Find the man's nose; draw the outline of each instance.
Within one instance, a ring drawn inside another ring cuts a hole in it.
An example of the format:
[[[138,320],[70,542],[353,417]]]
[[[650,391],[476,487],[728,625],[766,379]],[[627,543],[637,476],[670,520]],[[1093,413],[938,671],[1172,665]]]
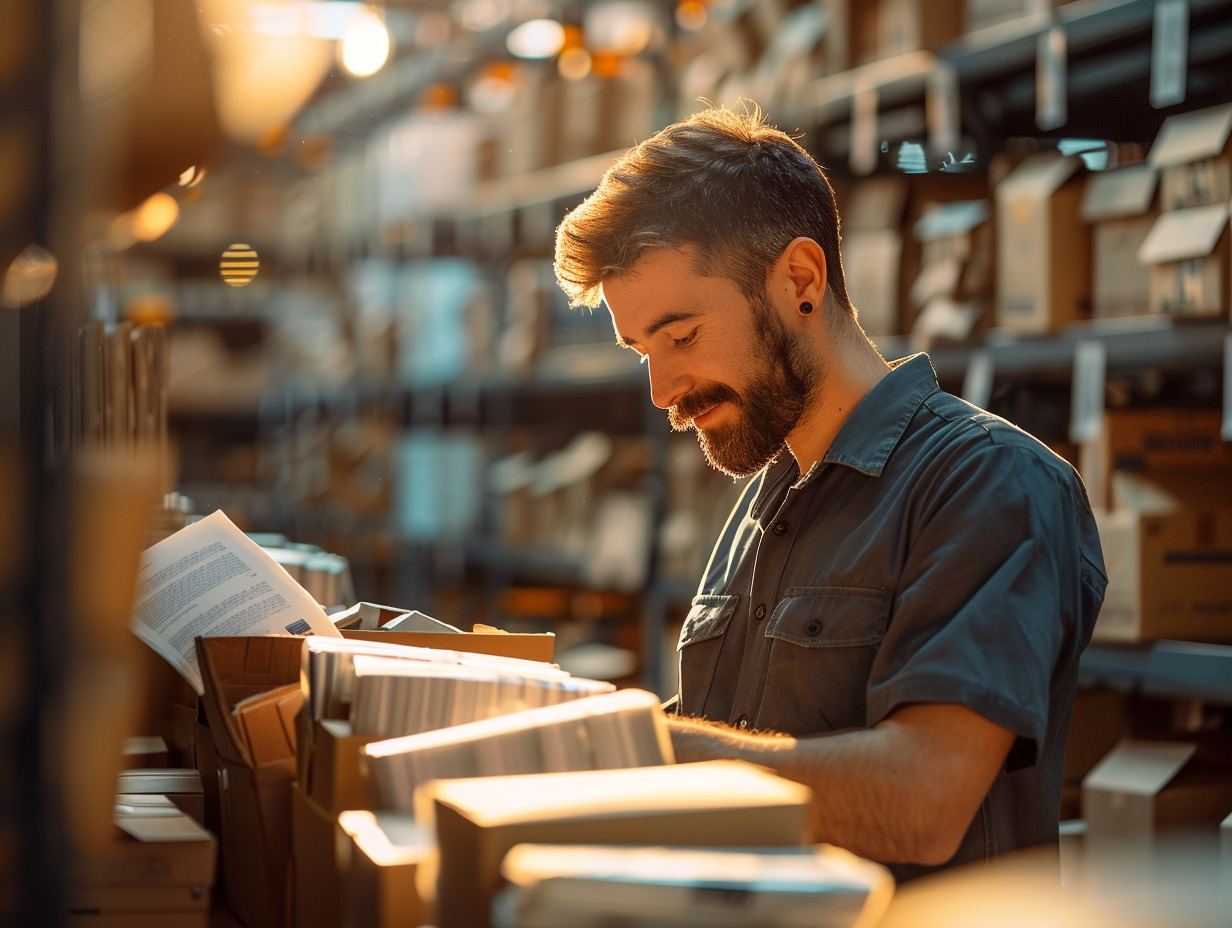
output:
[[[660,357],[647,359],[647,366],[649,372],[652,402],[659,408],[667,409],[675,405],[687,394],[690,382],[678,365],[673,364]]]

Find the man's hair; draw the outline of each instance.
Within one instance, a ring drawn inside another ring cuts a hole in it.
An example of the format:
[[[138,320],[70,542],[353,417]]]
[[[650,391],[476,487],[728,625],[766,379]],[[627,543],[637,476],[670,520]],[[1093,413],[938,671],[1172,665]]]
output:
[[[810,237],[819,244],[826,258],[828,287],[838,305],[851,313],[841,265],[839,218],[832,189],[821,167],[789,136],[765,123],[759,109],[743,114],[720,108],[708,108],[651,136],[621,157],[605,174],[594,193],[565,217],[556,232],[555,274],[572,305],[598,306],[602,282],[628,271],[649,249],[696,245],[698,274],[730,278],[750,300],[764,295],[768,271],[794,237]]]

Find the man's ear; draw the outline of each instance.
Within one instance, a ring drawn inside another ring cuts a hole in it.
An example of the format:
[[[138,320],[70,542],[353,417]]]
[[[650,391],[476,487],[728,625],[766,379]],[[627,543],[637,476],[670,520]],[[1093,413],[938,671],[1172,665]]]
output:
[[[821,306],[826,292],[827,276],[827,265],[824,253],[816,241],[808,237],[797,237],[788,244],[776,264],[775,272],[779,277],[779,285],[787,291],[783,296],[797,303],[807,301],[814,306]]]

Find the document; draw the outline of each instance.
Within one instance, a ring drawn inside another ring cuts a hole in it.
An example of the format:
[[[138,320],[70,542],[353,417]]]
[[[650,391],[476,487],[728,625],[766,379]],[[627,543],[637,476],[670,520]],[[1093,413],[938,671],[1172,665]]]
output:
[[[199,695],[204,691],[194,645],[196,637],[283,635],[306,635],[341,636],[322,607],[265,551],[240,530],[219,510],[145,550],[139,570],[131,627],[135,634],[161,655],[187,679]]]

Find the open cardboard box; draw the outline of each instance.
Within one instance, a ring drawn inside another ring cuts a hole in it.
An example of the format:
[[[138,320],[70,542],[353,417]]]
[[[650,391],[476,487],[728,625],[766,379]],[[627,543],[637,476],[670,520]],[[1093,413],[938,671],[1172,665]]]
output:
[[[1114,474],[1114,508],[1095,512],[1109,580],[1105,598],[1093,632],[1093,640],[1126,643],[1168,638],[1213,642],[1232,641],[1232,563],[1226,555],[1232,548],[1232,482],[1226,469],[1153,474],[1149,480],[1140,474]]]
[[[416,819],[435,833],[437,853],[420,865],[419,886],[440,928],[487,928],[493,895],[501,885],[500,866],[506,852],[519,843],[641,844],[675,846],[801,846],[808,840],[810,792],[806,786],[785,779],[760,766],[733,760],[652,767],[430,781],[415,792]]]
[[[1083,189],[1080,158],[1037,153],[1026,159],[995,188],[997,235],[996,325],[1016,334],[1048,334],[1078,320],[1090,317],[1090,227],[1079,217]]]
[[[288,721],[294,714],[295,701],[289,690],[298,688],[303,638],[290,636],[197,638],[196,647],[204,685],[202,703],[217,759],[224,897],[229,908],[249,928],[284,928],[287,906],[291,787],[296,778],[295,726]],[[252,712],[235,717],[234,710],[243,700],[281,688],[287,699],[256,701]]]
[[[1195,743],[1125,739],[1108,754],[1083,780],[1082,809],[1086,826],[1085,843],[1088,862],[1095,864],[1149,865],[1160,839],[1187,831],[1207,831],[1212,837],[1232,806],[1232,770],[1201,761]]]
[[[184,924],[204,927],[215,874],[216,838],[165,797],[135,794],[118,796],[114,838],[106,847],[77,859],[72,899],[68,902],[72,923],[85,925],[122,924]]]
[[[337,821],[339,837],[338,863],[343,882],[344,924],[372,928],[399,928],[424,924],[429,921],[428,911],[420,895],[417,880],[419,866],[430,853],[430,839],[407,813],[352,810],[341,814]]]

